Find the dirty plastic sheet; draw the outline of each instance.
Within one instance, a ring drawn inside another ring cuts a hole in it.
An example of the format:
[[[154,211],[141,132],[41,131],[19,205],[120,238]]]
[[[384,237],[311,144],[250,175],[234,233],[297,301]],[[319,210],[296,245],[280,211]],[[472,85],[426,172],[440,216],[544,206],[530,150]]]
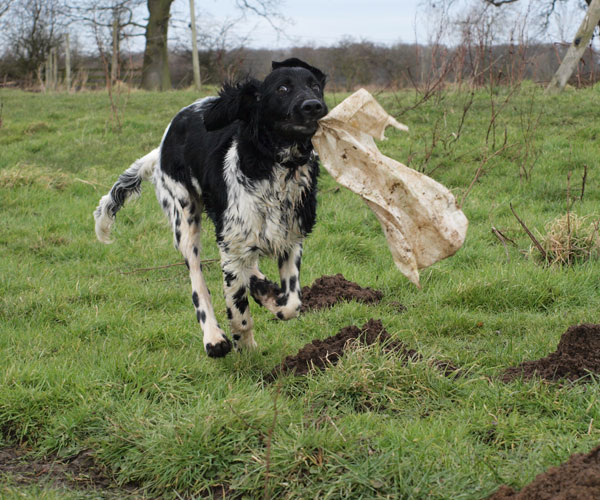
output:
[[[451,192],[438,182],[382,154],[376,146],[374,139],[383,140],[385,130],[388,125],[407,132],[408,128],[386,113],[369,92],[361,89],[343,101],[319,122],[319,127],[312,141],[324,166],[337,182],[361,196],[373,211],[381,224],[396,266],[410,281],[419,286],[419,270],[454,254],[463,244],[466,234],[468,222]]]

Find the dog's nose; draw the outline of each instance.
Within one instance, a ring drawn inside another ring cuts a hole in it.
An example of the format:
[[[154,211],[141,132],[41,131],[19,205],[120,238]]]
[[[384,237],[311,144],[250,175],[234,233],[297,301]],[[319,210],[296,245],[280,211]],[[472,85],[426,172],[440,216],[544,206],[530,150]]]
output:
[[[322,115],[323,109],[323,105],[321,101],[316,99],[308,99],[302,103],[300,108],[303,115],[307,117],[312,118]]]

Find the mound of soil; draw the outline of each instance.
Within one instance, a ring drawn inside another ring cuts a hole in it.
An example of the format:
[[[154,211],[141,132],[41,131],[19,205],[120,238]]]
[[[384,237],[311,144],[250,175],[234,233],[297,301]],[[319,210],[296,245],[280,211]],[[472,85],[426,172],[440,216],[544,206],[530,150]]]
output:
[[[269,383],[274,381],[278,376],[292,373],[298,376],[306,375],[313,368],[323,370],[330,365],[335,365],[346,349],[351,346],[353,341],[357,341],[365,345],[371,345],[377,342],[382,344],[384,351],[397,353],[406,360],[420,361],[422,357],[417,351],[408,348],[401,342],[393,339],[384,328],[380,320],[371,319],[360,328],[353,326],[344,327],[335,335],[322,340],[316,339],[302,347],[295,356],[287,356],[281,364],[265,376],[265,381]],[[433,364],[445,374],[458,373],[458,368],[447,362],[434,360]]]
[[[590,372],[600,374],[600,324],[582,324],[569,327],[560,340],[556,351],[541,359],[532,361],[526,361],[515,367],[510,367],[501,374],[501,381],[508,382],[521,377],[527,379],[536,376],[549,380],[569,379],[573,381],[585,376]]]
[[[545,472],[537,476],[533,481],[518,492],[507,486],[503,486],[486,500],[592,500],[600,498],[600,445],[587,454],[572,454],[568,461],[556,467],[552,467]]]
[[[337,274],[333,276],[323,276],[314,281],[313,286],[306,286],[302,288],[302,312],[330,307],[337,303],[337,302],[355,300],[366,303],[378,303],[384,294],[380,291],[369,288],[363,288],[359,285],[353,282],[346,280],[342,274]]]

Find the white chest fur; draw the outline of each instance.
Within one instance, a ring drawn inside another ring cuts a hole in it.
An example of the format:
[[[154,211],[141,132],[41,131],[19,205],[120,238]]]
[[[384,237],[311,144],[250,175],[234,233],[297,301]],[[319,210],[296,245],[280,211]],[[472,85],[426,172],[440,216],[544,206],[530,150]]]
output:
[[[311,183],[309,164],[292,169],[275,164],[272,179],[250,182],[240,170],[237,145],[234,141],[225,158],[224,174],[227,187],[228,207],[224,214],[223,243],[228,248],[228,253],[243,257],[259,252],[264,255],[278,256],[289,250],[303,239],[300,222],[297,215],[297,207],[304,200]]]

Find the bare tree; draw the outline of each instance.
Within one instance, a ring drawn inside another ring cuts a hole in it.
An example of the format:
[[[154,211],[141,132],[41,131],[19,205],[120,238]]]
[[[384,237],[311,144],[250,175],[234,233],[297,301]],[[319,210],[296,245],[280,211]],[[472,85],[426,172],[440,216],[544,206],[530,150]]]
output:
[[[547,92],[551,93],[562,90],[575,70],[591,39],[594,31],[600,20],[600,0],[592,0],[589,6],[585,17],[576,34],[574,39],[560,65],[547,88]]]
[[[600,26],[600,0],[584,0],[585,4],[580,0],[579,3],[582,7],[587,7],[587,12],[560,66],[552,78],[550,83],[547,88],[547,92],[554,92],[562,90],[577,67],[586,49],[592,38],[595,29]],[[566,3],[570,0],[546,0],[538,3],[537,7],[543,19],[542,28],[547,29],[550,22],[550,18],[555,11],[558,3]],[[483,0],[487,3],[498,7],[508,3],[514,3],[519,0]]]
[[[10,5],[10,18],[3,23],[3,34],[20,70],[24,74],[33,74],[37,72],[48,57],[51,50],[57,48],[61,41],[66,21],[64,17],[64,5],[61,0],[24,0]]]
[[[563,4],[568,4],[572,3],[572,0],[544,0],[535,2],[535,7],[542,21],[541,26],[542,30],[546,30],[549,26],[551,18],[557,9],[558,5]],[[483,0],[484,2],[496,7],[500,7],[507,4],[518,3],[521,0]],[[585,8],[591,4],[592,0],[576,0],[580,7]]]
[[[7,13],[10,8],[11,4],[14,1],[12,0],[1,0],[0,3],[0,17],[1,17],[6,13]]]
[[[239,35],[234,31],[240,17],[226,20],[220,23],[215,22],[205,24],[198,35],[198,44],[202,49],[200,62],[206,73],[205,81],[215,83],[219,83],[225,80],[231,80],[237,77],[248,54],[244,47],[247,43],[247,37]],[[188,51],[186,42],[184,53]]]
[[[71,0],[69,14],[72,23],[82,22],[91,28],[97,46],[102,58],[109,57],[110,61],[110,77],[113,82],[119,78],[120,66],[121,46],[124,39],[135,36],[142,36],[145,25],[138,23],[139,8],[144,5],[145,0]]]
[[[146,45],[142,73],[142,87],[149,90],[166,90],[171,88],[171,81],[168,60],[168,31],[171,6],[174,0],[147,0],[149,15],[146,31]],[[251,13],[267,20],[276,31],[282,29],[273,20],[282,18],[278,11],[280,0],[236,0],[236,6],[243,12]]]

